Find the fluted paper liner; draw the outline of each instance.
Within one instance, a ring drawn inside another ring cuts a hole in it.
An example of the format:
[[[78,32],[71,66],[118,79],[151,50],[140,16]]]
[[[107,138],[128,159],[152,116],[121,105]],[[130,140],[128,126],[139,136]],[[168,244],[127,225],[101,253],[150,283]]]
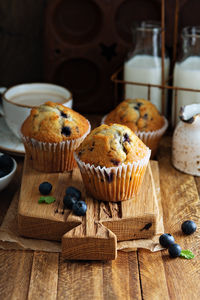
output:
[[[91,128],[89,121],[88,120],[89,127],[88,131],[84,135],[79,138],[65,141],[57,143],[53,143],[41,142],[34,139],[22,135],[21,137],[24,144],[25,149],[27,157],[33,161],[33,168],[40,171],[47,172],[58,172],[71,171],[75,164],[74,156],[74,152],[82,142],[89,133]]]
[[[104,167],[102,168],[99,166],[95,167],[94,165],[87,164],[82,161],[78,158],[77,154],[75,152],[74,156],[80,169],[84,184],[87,190],[94,198],[105,201],[111,201],[115,202],[133,199],[137,193],[139,188],[141,185],[149,160],[151,153],[151,151],[148,147],[146,156],[138,161],[133,163],[123,164],[117,167],[112,167],[108,168]]]
[[[162,137],[167,129],[168,125],[168,120],[163,116],[164,121],[164,125],[160,129],[153,131],[146,132],[142,131],[138,131],[134,132],[145,144],[147,146],[151,149],[151,157],[152,159],[155,155],[157,151],[158,145]],[[106,115],[102,118],[101,123],[101,124],[105,124],[104,122],[107,115]]]

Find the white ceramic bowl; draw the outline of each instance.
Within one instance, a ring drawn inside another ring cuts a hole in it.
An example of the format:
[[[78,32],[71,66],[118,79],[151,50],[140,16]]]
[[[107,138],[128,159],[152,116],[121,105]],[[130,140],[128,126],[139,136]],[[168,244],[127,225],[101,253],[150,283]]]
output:
[[[10,130],[20,139],[21,135],[20,132],[21,126],[24,121],[30,114],[30,110],[34,107],[42,104],[49,101],[60,103],[68,107],[72,108],[72,95],[70,91],[63,87],[56,85],[48,83],[27,83],[25,84],[21,84],[11,87],[5,91],[2,96],[2,106],[0,103],[0,115],[4,116],[4,118]],[[0,91],[2,93],[2,87]]]
[[[17,168],[17,164],[15,160],[16,159],[14,159],[11,157],[14,163],[13,168],[11,172],[5,176],[0,178],[0,191],[4,189],[11,181],[14,176],[15,173]]]

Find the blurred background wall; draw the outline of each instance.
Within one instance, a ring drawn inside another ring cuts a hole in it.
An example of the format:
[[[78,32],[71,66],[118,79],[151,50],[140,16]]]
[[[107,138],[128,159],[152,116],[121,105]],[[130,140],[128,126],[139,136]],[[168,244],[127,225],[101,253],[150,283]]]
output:
[[[35,0],[0,0],[0,85],[8,87],[19,83],[44,81],[57,83],[71,89],[74,96],[75,108],[84,113],[89,112],[99,112],[104,113],[110,110],[115,104],[113,85],[109,78],[123,63],[127,53],[133,45],[132,37],[130,29],[132,23],[136,21],[149,20],[161,20],[161,0]],[[199,13],[200,9],[200,0],[180,0],[179,33],[183,26],[192,25],[200,25]],[[172,55],[173,36],[175,5],[175,0],[166,0],[166,47],[170,55]]]

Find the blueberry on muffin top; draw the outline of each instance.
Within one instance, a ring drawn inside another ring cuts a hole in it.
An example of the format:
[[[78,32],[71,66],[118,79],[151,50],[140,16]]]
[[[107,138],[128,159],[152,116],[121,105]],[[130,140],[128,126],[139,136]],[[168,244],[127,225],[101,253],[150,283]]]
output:
[[[135,132],[140,131],[146,131],[144,132],[159,130],[164,124],[164,118],[160,114],[155,105],[149,101],[144,99],[127,99],[122,102],[112,111],[107,115],[104,121],[105,124],[116,123],[128,126],[132,130]]]
[[[33,108],[29,116],[22,125],[21,129],[22,135],[35,139],[39,141],[52,143],[61,142],[66,140],[79,138],[87,132],[89,128],[89,123],[86,118],[81,115],[73,110],[60,104],[51,102],[49,101],[42,105],[37,107]]]
[[[110,125],[102,125],[96,128],[89,134],[78,148],[76,152],[80,160],[91,165],[103,167],[113,167],[120,166],[122,163],[125,164],[136,162],[144,158],[147,154],[149,150],[139,138],[126,126],[121,125],[117,124],[112,124]]]

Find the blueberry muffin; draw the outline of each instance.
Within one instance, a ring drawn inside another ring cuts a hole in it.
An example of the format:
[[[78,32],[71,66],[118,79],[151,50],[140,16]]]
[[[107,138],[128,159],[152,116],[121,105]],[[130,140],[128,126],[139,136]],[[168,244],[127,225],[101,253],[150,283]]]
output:
[[[84,183],[88,192],[97,199],[107,201],[121,201],[131,199],[135,196],[141,184],[150,156],[150,151],[140,139],[126,126],[118,124],[112,124],[110,125],[102,125],[94,129],[86,138],[81,145],[77,148],[75,156],[83,178]]]
[[[103,123],[107,124],[116,123],[128,126],[132,130],[137,134],[140,138],[152,151],[152,157],[156,152],[159,142],[167,127],[167,120],[162,116],[160,114],[155,105],[149,101],[144,99],[127,99],[122,102],[112,111],[103,119]]]
[[[90,127],[88,120],[78,113],[69,108],[57,103],[54,103],[49,101],[38,107],[34,107],[31,111],[29,116],[22,125],[21,130],[22,138],[28,158],[32,160],[34,168],[41,171],[54,172],[59,172],[68,171],[72,169],[74,165],[74,160],[73,151],[77,148],[88,133],[89,133]]]

